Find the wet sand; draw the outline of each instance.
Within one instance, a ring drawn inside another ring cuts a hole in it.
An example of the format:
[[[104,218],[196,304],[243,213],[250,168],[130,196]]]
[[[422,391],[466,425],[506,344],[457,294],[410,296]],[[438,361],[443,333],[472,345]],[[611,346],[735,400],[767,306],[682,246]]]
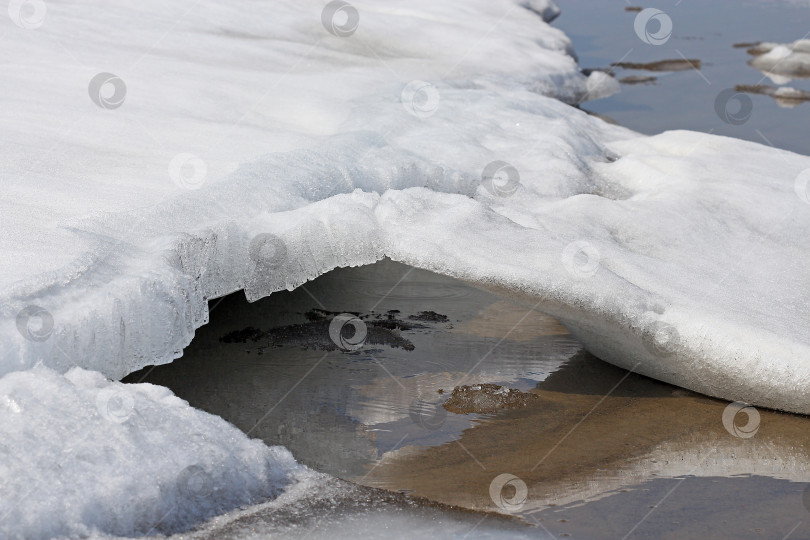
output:
[[[657,496],[626,496],[630,489],[661,491],[664,496],[684,478],[690,477],[689,489],[682,488],[682,497],[670,497],[661,518],[677,513],[682,521],[661,523],[646,519],[640,532],[657,537],[687,538],[686,526],[703,538],[781,538],[796,525],[796,539],[810,536],[810,516],[802,501],[807,485],[790,482],[810,482],[810,421],[806,417],[761,410],[759,429],[751,439],[736,438],[725,429],[722,419],[727,403],[699,395],[614,368],[585,353],[536,387],[540,399],[519,410],[502,412],[466,430],[458,441],[429,449],[406,448],[389,454],[364,478],[365,483],[468,508],[499,511],[489,492],[492,480],[503,472],[514,475],[527,484],[528,494],[518,514],[531,523],[544,524],[560,534],[578,532],[586,538],[620,538],[663,501]],[[716,498],[703,501],[704,512],[689,512],[692,497],[714,487]],[[605,499],[613,497],[626,502],[606,516],[604,512]],[[772,483],[768,500],[762,498],[761,483]],[[745,417],[736,422],[745,425]]]
[[[634,62],[617,62],[610,65],[616,68],[661,72],[682,71],[692,69],[700,69],[702,64],[699,59],[668,59],[642,63]]]
[[[493,506],[487,491],[493,475],[511,471],[530,485],[529,505],[538,507],[564,503],[589,494],[583,485],[603,477],[608,484],[620,471],[649,468],[649,477],[689,473],[689,465],[698,465],[704,456],[704,468],[717,467],[719,461],[733,454],[741,466],[728,465],[726,472],[743,475],[749,464],[741,462],[760,457],[779,463],[750,468],[749,474],[772,472],[797,480],[810,481],[805,463],[810,465],[810,421],[805,417],[760,409],[760,427],[754,438],[746,440],[733,437],[723,426],[722,415],[728,403],[703,396],[614,368],[584,353],[538,385],[535,391],[541,398],[518,410],[504,411],[491,418],[479,420],[473,428],[465,431],[458,443],[411,452],[407,449],[389,455],[368,477],[371,484],[396,489],[403,489],[447,503],[491,510]],[[660,459],[666,453],[682,463],[662,463]],[[782,466],[795,461],[803,465],[793,470]]]
[[[619,82],[623,84],[654,84],[658,79],[654,76],[644,76],[632,75],[630,76],[626,76],[619,79]]]

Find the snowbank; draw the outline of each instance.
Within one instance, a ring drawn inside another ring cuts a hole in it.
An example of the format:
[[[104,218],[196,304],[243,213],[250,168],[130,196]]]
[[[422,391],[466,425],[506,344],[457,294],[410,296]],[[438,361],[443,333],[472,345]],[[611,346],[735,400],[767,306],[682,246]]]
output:
[[[544,298],[544,309],[560,319],[598,356],[623,367],[711,395],[799,412],[810,412],[806,385],[810,378],[806,333],[808,276],[804,269],[810,261],[804,232],[810,223],[807,203],[798,195],[810,158],[732,139],[682,131],[640,138],[555,101],[523,91],[444,90],[442,107],[426,123],[395,107],[396,130],[381,138],[385,101],[369,99],[345,125],[367,128],[324,140],[317,149],[275,154],[241,167],[231,178],[142,210],[84,220],[71,226],[89,237],[112,236],[124,246],[146,245],[104,284],[90,280],[50,292],[54,320],[63,321],[46,341],[17,340],[61,368],[77,363],[115,378],[153,361],[171,361],[205,320],[205,300],[244,288],[251,299],[296,286],[335,267],[370,263],[385,256],[438,272],[515,289]],[[519,183],[481,182],[481,171],[499,159],[519,170]],[[83,297],[82,312],[68,298]]]
[[[43,367],[11,374],[0,379],[0,434],[2,458],[0,462],[0,535],[4,538],[41,538],[88,535],[97,532],[122,535],[177,532],[235,507],[278,495],[301,468],[284,447],[267,447],[261,441],[247,439],[243,433],[222,419],[195,409],[163,387],[146,384],[130,385],[107,381],[102,375],[75,367],[63,376]]]

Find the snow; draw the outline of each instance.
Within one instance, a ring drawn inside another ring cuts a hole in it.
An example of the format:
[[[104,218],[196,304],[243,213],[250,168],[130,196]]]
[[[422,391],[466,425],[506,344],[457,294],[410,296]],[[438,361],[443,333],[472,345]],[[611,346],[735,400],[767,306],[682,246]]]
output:
[[[132,1],[101,9],[77,1],[50,5],[38,28],[24,30],[9,23],[6,70],[0,89],[2,124],[4,196],[0,202],[1,248],[6,255],[0,268],[0,335],[6,349],[0,358],[0,374],[32,366],[40,360],[62,372],[75,364],[117,378],[144,365],[167,362],[178,356],[207,316],[204,300],[243,288],[249,264],[242,246],[248,222],[261,214],[297,210],[306,215],[305,205],[351,190],[349,182],[333,185],[313,167],[306,174],[289,157],[276,157],[274,179],[269,183],[266,169],[240,175],[260,155],[309,149],[324,163],[322,148],[330,138],[355,130],[344,126],[372,101],[383,106],[387,127],[356,141],[355,158],[384,145],[394,122],[420,122],[427,119],[405,114],[425,92],[404,92],[421,80],[437,95],[459,88],[492,92],[525,87],[574,103],[611,90],[602,76],[585,77],[578,69],[568,38],[514,1],[478,2],[463,8],[447,3],[405,1],[355,4],[362,21],[349,37],[333,36],[322,23],[323,4],[314,0],[294,3],[202,2],[189,9],[182,2]],[[293,269],[287,281],[297,284],[339,264],[360,264],[378,259],[381,253],[348,249],[344,246],[321,246],[321,260],[307,261],[313,267]],[[53,336],[35,343],[16,332],[18,314],[30,306],[40,307],[54,319]],[[283,169],[290,171],[283,184],[309,183],[290,193],[274,188]],[[233,254],[209,253],[231,235]],[[544,14],[555,10],[552,2],[536,1],[532,8]],[[256,283],[257,296],[277,290],[275,283]],[[98,96],[99,80],[112,81],[102,89],[110,95]],[[240,182],[247,192],[233,193]]]
[[[13,373],[0,379],[0,441],[0,481],[0,535],[4,538],[42,538],[86,535],[100,532],[121,535],[177,532],[188,529],[199,521],[236,507],[278,495],[301,468],[284,447],[270,447],[249,438],[221,418],[196,410],[164,388],[148,384],[125,384],[107,381],[101,374],[75,368],[62,375],[41,366],[31,370]]]
[[[777,84],[786,84],[794,78],[810,76],[810,39],[801,39],[789,44],[782,44],[767,42],[761,43],[751,48],[749,52],[756,55],[748,62],[751,66],[761,71]]]
[[[71,1],[47,4],[47,12],[11,12],[4,40],[4,78],[0,81],[3,196],[0,200],[0,250],[0,392],[10,413],[0,420],[2,501],[21,501],[30,488],[47,483],[49,492],[2,520],[5,536],[149,532],[157,514],[178,508],[158,526],[170,531],[277,493],[296,464],[282,450],[267,448],[155,387],[107,383],[141,367],[175,360],[208,316],[206,301],[242,289],[251,300],[303,283],[336,267],[368,264],[387,256],[419,267],[534,295],[593,352],[609,362],[710,395],[810,414],[810,340],[806,331],[810,301],[807,182],[810,158],[747,142],[681,130],[647,137],[602,122],[569,105],[608,94],[619,87],[606,73],[581,74],[567,36],[545,23],[558,11],[552,2],[500,0],[465,2],[357,2],[324,25],[322,2],[259,3],[242,1],[186,3],[126,0],[111,7]],[[209,473],[220,497],[190,500],[175,489],[195,466]],[[120,392],[126,415],[102,410],[109,391]],[[41,456],[69,448],[63,467],[51,470]]]

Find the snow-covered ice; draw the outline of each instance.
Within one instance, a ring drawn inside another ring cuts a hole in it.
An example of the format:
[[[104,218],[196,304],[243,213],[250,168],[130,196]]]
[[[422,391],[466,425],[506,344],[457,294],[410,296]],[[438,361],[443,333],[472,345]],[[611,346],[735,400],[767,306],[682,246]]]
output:
[[[167,2],[127,0],[111,6],[90,2],[50,2],[45,12],[12,13],[5,25],[0,168],[2,172],[0,302],[0,393],[8,410],[0,420],[3,499],[16,502],[55,473],[35,459],[58,443],[71,450],[50,496],[2,521],[8,537],[78,532],[133,533],[152,527],[157,509],[181,506],[168,530],[270,495],[296,466],[280,449],[268,449],[154,387],[124,387],[76,367],[115,379],[148,364],[171,362],[207,319],[207,300],[243,289],[251,300],[297,286],[337,266],[368,264],[386,256],[420,267],[537,296],[545,310],[562,320],[587,348],[605,360],[710,395],[810,414],[809,296],[810,158],[747,142],[682,130],[649,137],[603,123],[570,105],[617,91],[617,83],[603,73],[581,74],[567,36],[545,23],[558,13],[552,1],[485,0],[461,2],[415,0],[340,4],[325,16],[322,2]],[[148,491],[161,484],[173,494],[189,465],[211,472],[221,498],[199,502]],[[96,404],[109,387],[138,413],[122,423],[109,422]],[[121,508],[134,493],[142,503]]]
[[[195,409],[163,387],[147,384],[125,384],[107,381],[100,373],[74,368],[62,375],[41,366],[27,371],[12,373],[0,379],[0,450],[3,456],[0,467],[0,535],[4,538],[42,538],[87,535],[98,531],[120,535],[176,532],[235,507],[278,494],[302,468],[284,447],[268,447],[260,441],[247,439],[241,431],[220,418]]]
[[[61,370],[77,364],[117,378],[146,364],[167,362],[178,356],[206,315],[204,300],[242,288],[246,275],[245,225],[256,216],[293,210],[353,189],[350,181],[337,184],[320,170],[295,162],[306,148],[324,164],[333,158],[320,150],[331,137],[358,129],[346,123],[379,106],[383,130],[342,136],[354,141],[331,163],[362,167],[366,152],[397,153],[387,140],[399,123],[414,126],[430,121],[434,96],[440,108],[449,91],[480,93],[525,88],[573,103],[616,89],[600,74],[588,78],[579,72],[568,38],[537,16],[554,10],[551,2],[532,1],[533,12],[510,0],[464,4],[404,1],[355,5],[363,21],[351,36],[332,35],[322,23],[322,2],[200,2],[191,9],[181,2],[160,2],[124,1],[113,7],[71,2],[49,5],[41,27],[27,30],[10,25],[5,51],[10,60],[0,86],[3,108],[4,197],[0,203],[5,258],[0,268],[0,334],[7,349],[0,360],[0,373],[26,368],[40,360]],[[54,317],[53,336],[43,342],[24,339],[17,330],[17,316],[30,306],[39,306]],[[289,283],[301,283],[338,263],[321,259],[290,274]],[[362,255],[345,245],[332,247],[343,265],[375,261],[379,253]],[[215,229],[220,244],[234,233],[233,254],[209,252]],[[274,176],[252,164],[260,155],[274,153]],[[98,73],[111,82],[97,89]],[[221,258],[221,266],[212,267],[210,254]],[[383,154],[377,166],[390,166]],[[301,187],[286,193],[284,185]]]
[[[749,53],[756,55],[748,62],[751,66],[761,71],[777,84],[785,84],[798,77],[806,78],[810,76],[810,39],[801,39],[791,43],[783,44],[768,42],[759,43],[749,49]]]
[[[537,538],[533,530],[520,522],[494,519],[483,520],[478,516],[451,508],[419,504],[410,499],[359,486],[305,469],[292,473],[295,480],[282,495],[274,500],[226,514],[210,521],[196,531],[172,538],[178,540],[217,540],[223,538],[234,538],[256,540],[271,538],[349,540],[358,538],[403,540],[435,537],[460,540],[521,539]]]

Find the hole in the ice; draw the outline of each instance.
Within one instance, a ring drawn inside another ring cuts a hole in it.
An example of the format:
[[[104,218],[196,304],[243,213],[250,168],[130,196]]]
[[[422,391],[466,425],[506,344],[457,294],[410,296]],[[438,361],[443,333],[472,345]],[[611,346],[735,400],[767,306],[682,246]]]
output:
[[[347,479],[362,479],[382,456],[403,448],[425,448],[449,443],[490,413],[450,413],[441,408],[456,386],[492,383],[524,392],[536,392],[539,387],[580,394],[607,392],[624,372],[589,356],[558,321],[531,309],[535,301],[523,303],[505,298],[460,281],[385,260],[366,267],[335,270],[292,292],[283,291],[249,304],[240,292],[211,302],[210,324],[202,327],[182,357],[169,365],[146,368],[127,377],[125,382],[149,382],[166,386],[194,406],[223,417],[253,437],[288,447],[299,461],[316,469]]]

